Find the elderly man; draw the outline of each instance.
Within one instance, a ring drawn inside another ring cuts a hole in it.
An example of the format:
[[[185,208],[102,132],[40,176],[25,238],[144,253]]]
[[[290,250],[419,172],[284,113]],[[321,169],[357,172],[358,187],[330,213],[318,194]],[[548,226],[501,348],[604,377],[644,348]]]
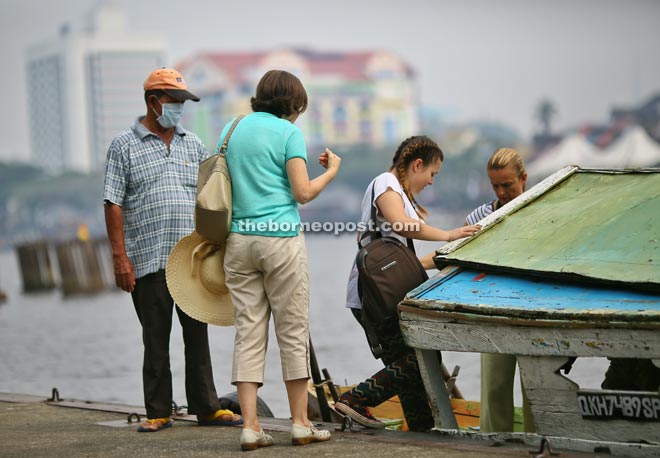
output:
[[[195,194],[199,163],[208,155],[199,137],[179,126],[185,100],[200,101],[189,91],[181,74],[174,69],[162,68],[153,71],[144,82],[146,115],[138,117],[132,127],[121,133],[113,140],[108,150],[104,190],[104,207],[107,231],[112,246],[115,277],[118,288],[131,293],[134,306],[141,324],[144,348],[143,386],[147,420],[138,427],[139,432],[154,432],[171,426],[172,386],[169,353],[169,343],[174,303],[166,285],[165,268],[169,253],[180,238],[192,233]],[[242,423],[242,419],[228,410],[221,410],[213,379],[206,324],[193,319],[176,307],[176,311],[183,330],[186,373],[185,385],[189,414],[196,414],[200,425],[229,425]]]

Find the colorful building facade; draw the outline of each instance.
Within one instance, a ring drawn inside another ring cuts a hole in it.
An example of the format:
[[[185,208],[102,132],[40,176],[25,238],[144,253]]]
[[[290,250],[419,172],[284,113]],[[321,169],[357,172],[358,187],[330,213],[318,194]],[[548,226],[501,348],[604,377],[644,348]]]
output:
[[[384,51],[350,52],[321,52],[297,49],[281,49],[272,51],[237,53],[209,52],[198,54],[182,62],[178,66],[189,86],[203,100],[196,104],[187,104],[184,125],[197,133],[210,148],[214,147],[222,127],[237,114],[251,112],[250,99],[262,74],[271,69],[286,70],[298,76],[304,84],[309,96],[309,103],[306,113],[295,122],[303,131],[309,146],[338,146],[359,144],[377,146],[398,143],[404,138],[417,133],[419,129],[419,104],[415,73],[409,65],[394,53]]]

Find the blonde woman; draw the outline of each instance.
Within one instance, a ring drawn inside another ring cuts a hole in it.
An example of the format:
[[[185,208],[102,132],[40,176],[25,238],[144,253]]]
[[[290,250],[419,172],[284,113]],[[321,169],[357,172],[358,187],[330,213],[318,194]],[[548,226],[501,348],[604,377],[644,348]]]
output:
[[[477,222],[520,195],[525,191],[527,175],[522,159],[517,151],[512,148],[499,148],[490,157],[487,164],[487,172],[491,185],[496,197],[493,201],[484,204],[478,207],[469,214],[466,219],[466,224],[477,224]]]
[[[513,394],[516,360],[515,355],[493,354],[481,354],[481,380],[480,431],[485,432],[513,432],[514,415]],[[527,175],[523,161],[518,151],[512,148],[499,148],[490,157],[487,164],[487,173],[496,198],[492,201],[479,206],[466,217],[466,224],[476,224],[482,219],[520,195],[525,191]],[[523,402],[524,424],[525,432],[534,432],[534,427],[531,420],[531,413],[523,388]]]

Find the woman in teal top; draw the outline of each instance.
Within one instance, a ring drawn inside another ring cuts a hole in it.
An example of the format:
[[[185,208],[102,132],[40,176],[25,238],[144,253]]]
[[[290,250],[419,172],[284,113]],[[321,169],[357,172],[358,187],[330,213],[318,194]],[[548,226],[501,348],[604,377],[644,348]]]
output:
[[[336,175],[342,160],[328,149],[318,159],[326,171],[313,180],[309,179],[306,166],[307,154],[302,132],[293,124],[307,106],[307,95],[301,81],[289,72],[273,70],[263,76],[251,101],[253,112],[238,123],[229,141],[227,153],[227,163],[232,180],[233,214],[231,231],[227,241],[224,265],[226,281],[234,307],[236,332],[231,383],[236,384],[244,423],[240,441],[243,451],[271,445],[273,439],[262,431],[257,414],[257,390],[263,383],[269,321],[272,313],[282,364],[282,372],[288,396],[292,421],[292,444],[301,445],[331,439],[328,431],[316,429],[307,418],[307,384],[310,377],[308,308],[309,302],[309,277],[304,236],[299,231],[300,218],[297,207],[314,199]],[[221,144],[229,128],[228,123],[220,137]]]

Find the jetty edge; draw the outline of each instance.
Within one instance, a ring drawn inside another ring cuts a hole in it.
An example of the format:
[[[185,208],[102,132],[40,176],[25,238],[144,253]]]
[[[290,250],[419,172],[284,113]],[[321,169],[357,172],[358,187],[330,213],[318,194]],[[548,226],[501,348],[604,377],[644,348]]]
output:
[[[174,427],[154,434],[136,434],[136,419],[129,423],[126,418],[132,413],[144,413],[142,407],[71,399],[50,400],[38,396],[8,393],[0,393],[0,455],[7,458],[41,457],[66,458],[82,456],[109,457],[141,455],[146,456],[168,456],[178,452],[191,457],[217,457],[219,452],[226,456],[246,456],[239,444],[240,427],[196,427],[195,416],[174,416]],[[542,438],[533,434],[524,440],[501,435],[476,440],[466,437],[436,432],[422,433],[366,429],[354,427],[354,431],[339,431],[341,425],[334,423],[318,423],[332,432],[332,440],[325,443],[293,448],[290,441],[290,419],[260,418],[264,429],[274,436],[275,446],[258,450],[259,457],[277,458],[295,453],[297,457],[344,456],[377,456],[381,458],[396,458],[413,455],[422,458],[436,457],[440,454],[445,458],[529,457],[531,452],[539,449]],[[560,449],[562,458],[597,457],[592,453],[569,452]]]

